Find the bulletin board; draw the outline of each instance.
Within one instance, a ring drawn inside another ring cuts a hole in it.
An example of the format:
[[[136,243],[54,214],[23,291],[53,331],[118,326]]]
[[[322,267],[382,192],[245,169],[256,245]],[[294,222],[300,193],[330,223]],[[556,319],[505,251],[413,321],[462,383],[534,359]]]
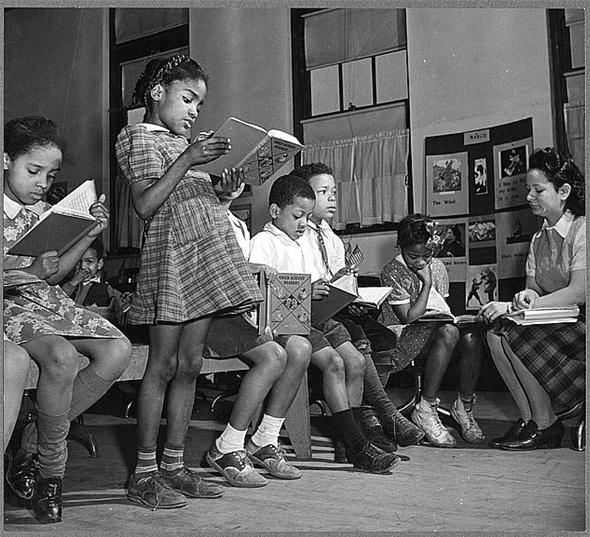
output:
[[[525,178],[529,157],[533,150],[532,118],[525,118],[516,122],[465,132],[429,137],[425,138],[425,201],[426,213],[437,222],[439,231],[445,239],[438,256],[446,266],[450,281],[450,307],[456,313],[473,312],[491,300],[510,300],[515,292],[524,288],[526,256],[532,235],[540,226],[540,220],[532,214],[526,201]]]

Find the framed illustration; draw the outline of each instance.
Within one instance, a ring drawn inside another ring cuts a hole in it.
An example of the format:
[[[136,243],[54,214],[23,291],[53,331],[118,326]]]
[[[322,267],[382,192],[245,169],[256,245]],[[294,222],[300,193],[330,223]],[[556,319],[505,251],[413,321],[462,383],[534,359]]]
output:
[[[532,138],[527,138],[516,141],[494,146],[493,153],[494,153],[495,189],[495,210],[504,209],[520,206],[526,204],[526,200],[525,177],[527,169],[528,158],[532,151]]]
[[[466,298],[465,303],[465,309],[468,311],[478,310],[484,305],[492,301],[497,300],[498,294],[498,270],[496,264],[467,266],[467,275],[465,283]]]
[[[427,177],[427,209],[429,216],[448,216],[468,213],[468,156],[466,152],[427,156],[427,165],[426,169]]]

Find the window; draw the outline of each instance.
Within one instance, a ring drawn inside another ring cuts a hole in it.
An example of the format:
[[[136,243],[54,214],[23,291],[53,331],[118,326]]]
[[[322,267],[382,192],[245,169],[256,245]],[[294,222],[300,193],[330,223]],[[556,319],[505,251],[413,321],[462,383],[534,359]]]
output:
[[[294,117],[295,133],[307,146],[301,156],[302,163],[320,160],[332,166],[339,190],[338,210],[333,227],[347,232],[370,231],[393,228],[392,224],[407,214],[411,199],[409,175],[409,103],[407,65],[405,9],[296,9],[292,11],[294,99]]]
[[[570,153],[579,167],[583,169],[585,156],[584,149],[585,139],[584,132],[585,110],[585,80],[584,45],[585,26],[584,9],[548,9],[549,41],[550,47],[554,133],[556,147],[562,152]]]

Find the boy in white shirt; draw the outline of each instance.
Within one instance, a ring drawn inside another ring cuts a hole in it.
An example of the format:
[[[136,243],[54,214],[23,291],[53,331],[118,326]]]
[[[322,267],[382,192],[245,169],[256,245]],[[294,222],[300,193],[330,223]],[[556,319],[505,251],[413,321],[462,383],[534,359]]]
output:
[[[368,440],[358,422],[359,406],[362,399],[362,387],[364,371],[364,358],[351,343],[349,334],[341,324],[330,319],[320,327],[312,329],[308,338],[312,345],[311,363],[322,371],[324,396],[332,412],[332,417],[346,447],[349,460],[358,468],[374,473],[386,473],[400,460],[395,454],[383,451]],[[326,282],[319,278],[306,266],[301,245],[296,241],[305,233],[308,218],[312,213],[316,195],[306,181],[298,177],[287,175],[279,178],[273,183],[269,195],[269,211],[272,221],[266,224],[263,231],[251,238],[250,253],[250,262],[268,265],[281,272],[302,273],[312,274],[312,299],[319,300],[328,294]]]
[[[424,435],[422,431],[400,413],[389,398],[379,377],[371,353],[386,353],[394,348],[396,343],[395,335],[383,325],[377,321],[361,307],[352,305],[335,316],[348,330],[356,347],[365,355],[364,398],[367,405],[362,407],[361,420],[365,433],[376,445],[385,448],[386,443],[393,441],[402,446],[406,446],[418,443]],[[330,225],[336,210],[336,187],[331,168],[324,163],[316,162],[297,167],[292,173],[305,179],[312,188],[316,196],[316,202],[305,233],[298,241],[302,247],[307,263],[328,280],[335,280],[349,270],[346,265],[344,244],[340,238],[335,234]]]

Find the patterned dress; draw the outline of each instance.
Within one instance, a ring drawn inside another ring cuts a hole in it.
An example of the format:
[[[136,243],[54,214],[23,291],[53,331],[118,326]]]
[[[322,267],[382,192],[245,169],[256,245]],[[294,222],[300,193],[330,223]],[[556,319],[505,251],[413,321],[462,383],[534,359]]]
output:
[[[423,284],[418,277],[404,262],[403,258],[399,255],[383,267],[381,275],[382,286],[392,286],[393,290],[383,307],[382,316],[382,322],[387,326],[401,324],[390,305],[405,304],[413,304],[417,299]],[[418,357],[425,347],[433,331],[439,327],[439,323],[417,323],[406,325],[396,346],[391,353],[392,372],[398,372],[405,368],[410,362]],[[450,311],[443,297],[447,297],[449,292],[449,285],[448,274],[444,265],[439,259],[433,257],[431,268],[433,282],[428,303],[428,308]]]
[[[97,338],[123,338],[123,334],[104,318],[97,314],[78,306],[62,290],[59,286],[53,286],[43,282],[18,287],[4,291],[4,308],[3,325],[6,336],[16,344],[23,344],[41,336],[58,335],[66,337]],[[48,204],[41,201],[32,206],[22,208],[12,219],[4,209],[3,217],[4,249],[3,268],[5,272],[11,269],[21,269],[30,265],[34,258],[25,256],[14,256],[7,253],[11,246],[38,221],[40,214],[49,208]]]
[[[161,322],[181,323],[203,317],[240,313],[252,308],[262,297],[233,232],[225,209],[221,208],[208,175],[193,168],[187,172],[167,199],[145,225],[140,271],[128,318],[130,324],[153,324]],[[175,135],[166,129],[148,124],[123,127],[116,144],[117,162],[129,184],[144,180],[158,180],[186,148],[189,142],[182,136]]]
[[[582,308],[582,314],[576,323],[522,326],[507,322],[502,325],[500,332],[508,341],[511,348],[550,396],[555,411],[559,413],[572,407],[585,397],[586,345],[585,315]],[[527,260],[526,274],[535,278],[536,283],[545,295],[568,286],[572,270],[586,270],[586,219],[582,216],[575,218],[567,212],[553,228],[545,226],[533,236]]]

